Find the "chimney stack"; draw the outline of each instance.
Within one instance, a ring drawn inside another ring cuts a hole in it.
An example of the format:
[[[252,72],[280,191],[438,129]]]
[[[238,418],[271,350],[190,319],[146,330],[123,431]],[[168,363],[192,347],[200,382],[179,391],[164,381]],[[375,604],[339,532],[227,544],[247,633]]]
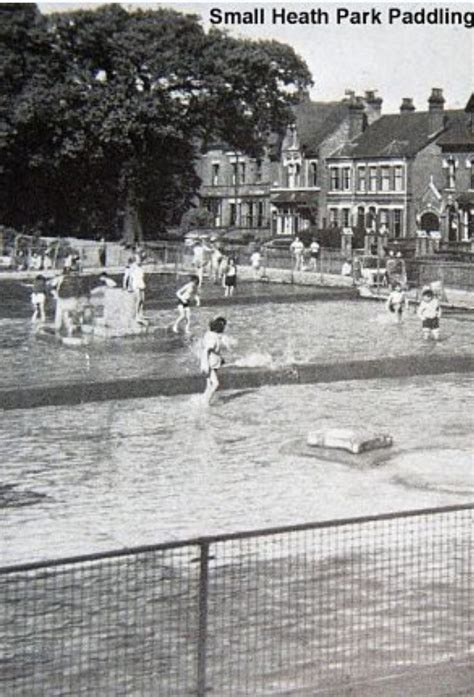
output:
[[[364,102],[362,98],[353,96],[348,102],[349,114],[349,131],[348,136],[350,141],[351,140],[359,136],[365,129],[367,121]]]
[[[413,99],[408,97],[404,97],[403,99],[402,97],[402,102],[400,108],[400,112],[401,114],[406,113],[410,113],[415,111],[415,107],[413,103]]]
[[[383,98],[376,96],[376,90],[370,90],[365,92],[365,96],[364,98],[366,109],[367,122],[369,126],[375,121],[381,117]]]
[[[438,88],[432,88],[432,92],[428,100],[428,103],[430,118],[429,126],[430,130],[430,135],[435,133],[442,129],[444,125],[444,105],[445,101],[442,89]]]

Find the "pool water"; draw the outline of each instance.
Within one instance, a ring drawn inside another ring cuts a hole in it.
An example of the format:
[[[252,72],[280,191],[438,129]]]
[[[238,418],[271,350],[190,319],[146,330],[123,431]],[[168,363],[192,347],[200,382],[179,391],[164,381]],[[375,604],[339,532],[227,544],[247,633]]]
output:
[[[223,304],[216,307],[204,307],[194,310],[192,316],[192,341],[186,341],[166,331],[177,316],[174,309],[154,310],[148,313],[153,325],[161,330],[155,336],[137,337],[95,342],[87,347],[69,348],[37,338],[27,318],[5,318],[0,320],[0,357],[3,369],[0,375],[0,388],[58,383],[89,382],[126,378],[189,374],[198,372],[199,341],[213,315],[222,314],[228,319],[228,334],[234,341],[226,360],[239,366],[280,367],[287,364],[311,362],[325,363],[353,359],[394,357],[402,355],[424,355],[429,362],[431,355],[473,354],[472,337],[474,317],[470,315],[451,315],[443,318],[441,326],[442,341],[438,343],[424,341],[421,335],[420,322],[411,309],[406,312],[404,322],[398,326],[385,310],[382,303],[358,300],[317,300],[309,302],[270,303],[242,305]]]
[[[0,427],[0,486],[10,485],[10,505],[3,508],[2,564],[78,554],[217,533],[467,502],[474,494],[474,471],[472,459],[473,399],[474,377],[450,375],[419,378],[344,382],[322,385],[265,387],[257,390],[221,393],[212,407],[204,408],[200,396],[143,399],[5,412]],[[367,427],[394,435],[394,445],[387,460],[385,450],[378,466],[360,466],[320,460],[303,444],[310,429],[337,427]],[[18,507],[11,504],[14,491],[19,497]],[[23,505],[30,494],[32,505]],[[312,350],[308,340],[304,351]]]

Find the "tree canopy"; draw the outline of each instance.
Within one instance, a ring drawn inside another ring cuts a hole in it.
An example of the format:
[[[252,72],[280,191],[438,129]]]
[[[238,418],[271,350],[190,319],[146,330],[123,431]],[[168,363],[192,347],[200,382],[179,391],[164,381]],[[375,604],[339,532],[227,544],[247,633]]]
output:
[[[291,47],[272,41],[245,41],[216,30],[205,32],[198,17],[166,9],[128,11],[116,3],[91,10],[42,15],[33,4],[0,5],[0,175],[1,181],[0,222],[13,226],[41,224],[58,233],[108,233],[122,225],[143,226],[151,233],[177,221],[188,208],[199,184],[193,165],[201,147],[216,138],[247,154],[259,155],[270,132],[282,130],[288,122],[298,93],[311,83],[310,72]]]

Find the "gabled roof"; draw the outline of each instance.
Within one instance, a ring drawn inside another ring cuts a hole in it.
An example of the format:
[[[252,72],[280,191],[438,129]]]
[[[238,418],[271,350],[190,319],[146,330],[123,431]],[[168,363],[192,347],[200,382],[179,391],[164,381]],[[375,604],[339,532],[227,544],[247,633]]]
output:
[[[430,114],[426,112],[412,112],[403,114],[395,114],[382,116],[372,124],[357,138],[353,141],[344,145],[332,155],[339,156],[349,156],[355,158],[382,157],[410,157],[414,155],[429,142],[430,138]]]
[[[443,147],[463,147],[470,146],[474,151],[474,133],[471,122],[472,116],[464,111],[452,111],[450,116],[447,128],[437,141],[438,144]],[[474,100],[471,96],[471,100]]]
[[[343,145],[333,153],[332,157],[370,158],[399,157],[412,157],[434,139],[436,134],[432,132],[430,112],[411,112],[383,116],[377,120],[352,142]],[[443,132],[435,141],[441,144],[442,139],[451,137],[459,130],[462,119],[466,120],[466,114],[459,110],[448,110],[442,113],[445,117],[445,124]]]
[[[300,103],[294,109],[297,132],[300,145],[307,156],[316,156],[319,148],[326,138],[332,134],[347,117],[349,112],[348,102],[314,102],[309,100]]]

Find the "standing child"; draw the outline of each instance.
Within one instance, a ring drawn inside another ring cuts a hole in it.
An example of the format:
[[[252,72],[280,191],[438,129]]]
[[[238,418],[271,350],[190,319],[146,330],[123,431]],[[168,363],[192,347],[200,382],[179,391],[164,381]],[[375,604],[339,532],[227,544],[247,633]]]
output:
[[[421,301],[417,313],[422,321],[423,338],[428,339],[432,336],[435,340],[439,340],[439,320],[441,316],[441,309],[439,301],[435,296],[431,288],[427,288],[422,292]]]
[[[250,255],[250,260],[254,275],[254,277],[258,279],[261,275],[261,252],[257,249]]]
[[[208,330],[203,337],[203,345],[201,357],[201,370],[206,377],[206,388],[204,394],[205,401],[208,405],[219,386],[217,371],[222,365],[224,361],[221,356],[221,350],[223,342],[223,334],[228,320],[220,316],[210,321]]]
[[[392,313],[394,313],[396,322],[399,323],[402,321],[403,312],[406,308],[408,304],[407,299],[399,283],[394,283],[393,288],[388,297],[386,304],[387,309]]]
[[[189,335],[190,319],[191,314],[190,309],[190,305],[194,300],[196,306],[200,306],[199,290],[200,282],[198,275],[191,275],[188,282],[179,289],[176,294],[179,302],[178,307],[178,317],[172,328],[174,333],[178,333],[181,322],[185,321],[185,333]]]
[[[229,258],[224,274],[224,278],[223,278],[225,293],[225,297],[232,297],[237,281],[237,269],[234,258]]]
[[[43,275],[40,274],[35,277],[32,288],[31,301],[34,309],[32,317],[32,321],[35,322],[39,319],[44,322],[46,318],[45,313],[46,293],[47,289],[46,280]]]

